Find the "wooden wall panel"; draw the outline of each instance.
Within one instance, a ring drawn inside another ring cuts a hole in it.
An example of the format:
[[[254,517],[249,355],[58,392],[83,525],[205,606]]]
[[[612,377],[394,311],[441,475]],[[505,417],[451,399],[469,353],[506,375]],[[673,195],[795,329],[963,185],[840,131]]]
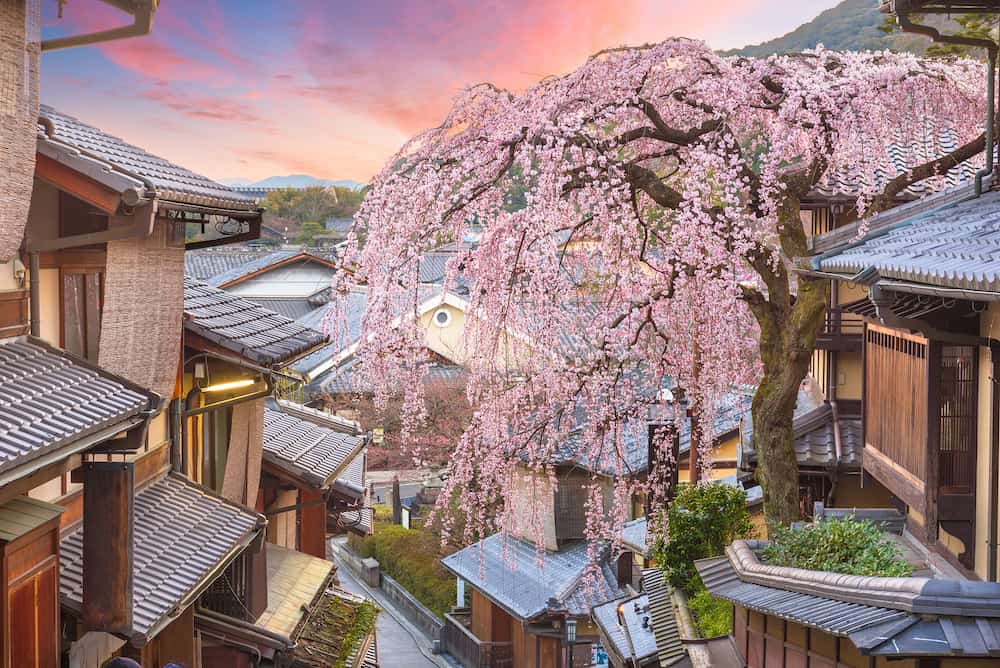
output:
[[[869,324],[866,329],[865,368],[865,443],[878,451],[919,479],[924,479],[926,474],[926,451],[928,432],[928,367],[929,345],[928,339],[892,329]]]
[[[473,634],[483,642],[490,642],[493,640],[492,635],[492,611],[493,603],[476,589],[472,589],[471,602],[471,630]]]
[[[311,505],[302,505],[299,510],[299,551],[322,559],[326,559],[326,524],[327,514],[324,496],[320,493],[299,490],[299,504],[313,504]]]

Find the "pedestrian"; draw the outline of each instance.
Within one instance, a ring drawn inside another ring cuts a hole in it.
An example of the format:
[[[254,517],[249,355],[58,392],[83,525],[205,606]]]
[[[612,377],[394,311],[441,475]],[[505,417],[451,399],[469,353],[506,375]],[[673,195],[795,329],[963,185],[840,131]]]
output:
[[[102,664],[102,668],[142,668],[139,663],[132,659],[124,657],[115,657]]]

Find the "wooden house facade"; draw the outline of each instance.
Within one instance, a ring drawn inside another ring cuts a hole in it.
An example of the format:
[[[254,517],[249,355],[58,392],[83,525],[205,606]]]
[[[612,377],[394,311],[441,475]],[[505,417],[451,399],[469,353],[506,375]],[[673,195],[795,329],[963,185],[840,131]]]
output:
[[[250,239],[259,234],[260,212],[253,200],[48,107],[41,106],[34,186],[19,253],[0,266],[0,419],[3,429],[0,463],[0,666],[99,666],[111,656],[131,656],[147,667],[173,662],[183,666],[298,665],[295,652],[318,651],[312,635],[324,609],[363,605],[334,587],[333,565],[325,559],[327,505],[293,503],[291,559],[272,538],[275,522],[259,499],[267,475],[264,451],[264,414],[280,361],[325,344],[323,335],[271,319],[277,314],[255,313],[254,319],[267,323],[274,359],[253,356],[261,341],[244,339],[238,350],[185,301],[184,251]],[[342,506],[361,515],[364,439],[354,434],[330,481],[311,481],[323,503],[360,458],[360,484],[346,485],[354,495]],[[365,634],[351,665],[376,665],[371,633]],[[328,452],[316,450],[309,470],[325,466]],[[214,325],[230,316],[217,309]],[[293,575],[312,572],[307,583]]]

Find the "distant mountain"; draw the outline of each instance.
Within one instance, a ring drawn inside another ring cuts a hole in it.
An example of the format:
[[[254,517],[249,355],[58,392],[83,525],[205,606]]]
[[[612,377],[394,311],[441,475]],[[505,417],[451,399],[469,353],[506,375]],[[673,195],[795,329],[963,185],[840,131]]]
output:
[[[922,53],[930,43],[929,38],[909,33],[895,32],[888,34],[879,30],[886,16],[880,13],[875,0],[845,0],[838,5],[821,13],[817,17],[782,36],[763,43],[725,52],[726,55],[767,56],[771,54],[792,52],[815,48],[819,44],[823,44],[825,48],[837,50],[886,50]],[[926,22],[940,28],[950,22],[945,18],[933,15],[926,17]]]
[[[239,177],[221,180],[224,184],[236,187],[277,188],[291,187],[296,188],[302,188],[314,186],[338,186],[356,189],[361,187],[365,184],[351,180],[338,180],[320,179],[306,174],[291,174],[283,176],[271,176],[261,180],[255,181]]]

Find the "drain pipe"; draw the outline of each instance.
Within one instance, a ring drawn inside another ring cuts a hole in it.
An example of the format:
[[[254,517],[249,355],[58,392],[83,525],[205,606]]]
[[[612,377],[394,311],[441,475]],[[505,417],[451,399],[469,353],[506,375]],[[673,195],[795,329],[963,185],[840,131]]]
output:
[[[94,44],[103,42],[147,35],[152,31],[153,16],[157,8],[158,0],[138,0],[134,2],[126,0],[102,0],[107,4],[113,5],[118,9],[132,15],[134,19],[133,23],[129,25],[102,31],[43,40],[41,44],[41,51],[46,51]]]
[[[38,252],[31,252],[29,255],[29,332],[32,337],[36,338],[40,338],[40,261]]]
[[[996,500],[1000,484],[1000,343],[991,340],[990,351],[992,366],[992,375],[990,379],[991,391],[991,412],[990,435],[991,455],[990,459],[989,498],[989,520],[987,541],[988,557],[987,580],[995,583],[998,579],[998,525],[1000,525],[1000,514]]]

